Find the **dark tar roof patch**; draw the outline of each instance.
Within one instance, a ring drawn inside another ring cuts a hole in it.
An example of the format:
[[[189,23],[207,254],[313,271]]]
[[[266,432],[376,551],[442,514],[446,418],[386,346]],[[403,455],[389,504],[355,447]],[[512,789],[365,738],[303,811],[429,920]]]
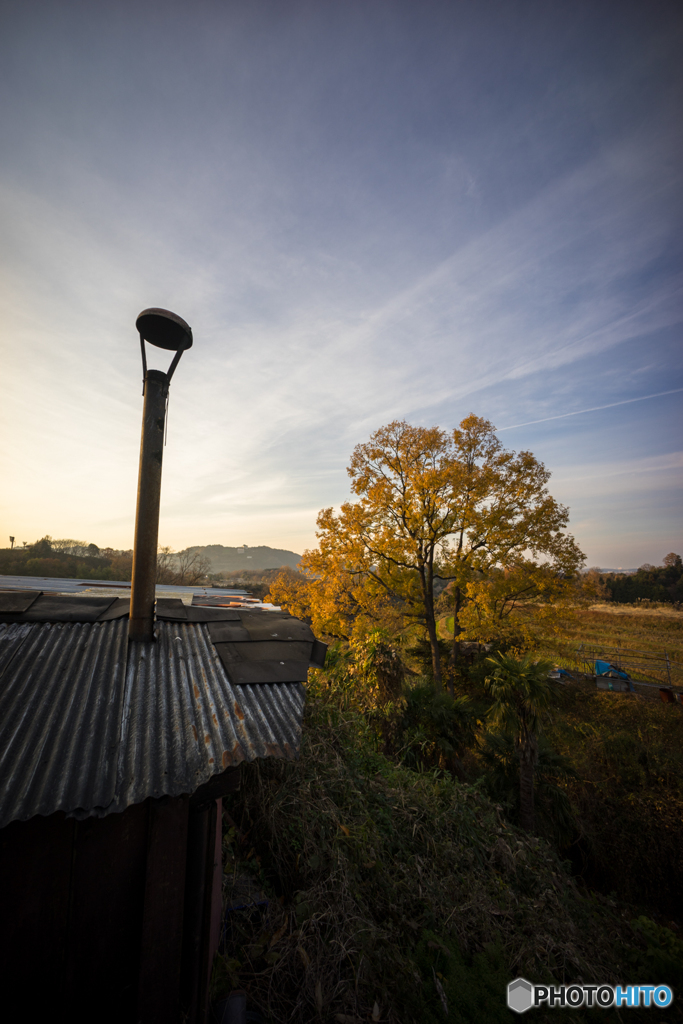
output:
[[[6,591],[0,593],[0,613],[5,613],[18,614],[27,611],[30,607],[41,595],[42,591]]]
[[[113,597],[100,597],[61,595],[44,595],[40,594],[24,611],[18,612],[0,611],[0,621],[9,622],[73,622],[90,623],[98,621],[99,617],[109,609],[117,599]]]
[[[239,685],[306,681],[308,666],[323,667],[327,647],[315,638],[310,626],[283,611],[243,610],[216,605],[186,604],[179,598],[159,598],[156,603],[157,621],[172,624],[191,623],[207,625],[211,640],[231,683]],[[129,615],[130,599],[126,597],[103,597],[67,594],[47,595],[30,591],[0,592],[0,623],[103,623],[123,619]]]

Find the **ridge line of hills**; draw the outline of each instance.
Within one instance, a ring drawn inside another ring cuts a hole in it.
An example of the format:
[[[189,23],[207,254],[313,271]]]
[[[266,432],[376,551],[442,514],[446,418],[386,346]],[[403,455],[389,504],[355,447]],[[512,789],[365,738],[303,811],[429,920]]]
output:
[[[265,545],[253,546],[243,545],[239,547],[226,546],[219,544],[190,546],[184,550],[191,554],[197,554],[207,559],[211,565],[211,573],[232,572],[242,570],[256,571],[279,568],[286,566],[296,569],[301,559],[301,555],[285,549],[276,549]]]

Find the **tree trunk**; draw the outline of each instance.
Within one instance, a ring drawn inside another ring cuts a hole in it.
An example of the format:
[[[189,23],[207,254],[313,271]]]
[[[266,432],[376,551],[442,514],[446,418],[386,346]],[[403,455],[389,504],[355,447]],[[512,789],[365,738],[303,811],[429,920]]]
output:
[[[534,794],[534,771],[536,758],[535,743],[527,742],[520,750],[520,826],[528,832],[533,832],[535,827]]]
[[[457,638],[462,631],[458,621],[459,612],[461,604],[461,594],[460,587],[454,587],[454,594],[453,619],[453,638],[451,656],[451,677],[449,680],[449,690],[450,694],[454,699],[454,681],[457,668],[460,658],[460,644]]]
[[[430,576],[429,582],[426,576],[424,568],[420,574],[423,596],[426,624],[431,650],[434,685],[436,692],[442,692],[442,678],[440,660],[440,653],[437,638],[433,596],[433,586],[429,586],[432,581]]]
[[[436,626],[433,611],[431,616],[427,615],[427,628],[430,642],[435,691],[441,692],[442,688],[442,677],[440,661],[440,653],[436,631]]]

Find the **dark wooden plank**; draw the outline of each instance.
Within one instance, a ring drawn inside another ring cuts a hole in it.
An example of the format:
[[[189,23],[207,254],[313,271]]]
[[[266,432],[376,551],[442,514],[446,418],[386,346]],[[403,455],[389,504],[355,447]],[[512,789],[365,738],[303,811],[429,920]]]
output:
[[[221,864],[221,830],[222,802],[214,800],[210,805],[203,804],[190,810],[188,838],[188,851],[185,898],[185,918],[182,974],[181,978],[183,1005],[186,1015],[186,1024],[206,1024],[208,1012],[208,985],[219,933],[219,924],[222,911],[221,900],[222,871]]]
[[[231,684],[236,685],[275,683],[306,682],[308,673],[309,660],[290,660],[234,661],[234,653],[230,649],[232,645],[214,644]]]
[[[241,781],[240,766],[232,766],[221,773],[214,776],[196,790],[190,799],[191,804],[193,808],[198,807],[203,804],[208,804],[212,801],[239,790]]]
[[[134,1022],[137,1000],[139,957],[142,929],[147,849],[148,802],[128,808],[122,813],[76,822],[65,980],[69,999],[69,1010],[79,1018],[96,1007],[98,1021]]]
[[[117,597],[111,606],[104,613],[100,615],[97,621],[100,622],[110,621],[128,616],[130,609],[130,597]]]
[[[214,958],[219,946],[223,913],[222,898],[222,880],[223,876],[222,863],[222,799],[217,799],[215,820],[213,852],[213,864],[208,868],[211,873],[211,889],[209,905],[208,952],[206,983],[207,994],[211,976]]]
[[[24,1020],[29,1005],[34,1016],[49,1011],[48,1019],[55,1018],[64,999],[63,976],[69,905],[69,895],[75,822],[59,812],[47,817],[37,816],[25,822],[12,822],[0,831],[0,954],[3,1012],[7,1020]]]
[[[325,663],[328,645],[317,639],[313,643],[310,657],[310,661],[312,665],[323,668]]]
[[[180,980],[182,949],[189,800],[187,795],[173,799],[168,797],[150,800],[147,857],[138,993],[137,1021],[142,1024],[174,1024],[182,1019],[180,1000]]]
[[[205,1003],[202,993],[202,954],[205,912],[205,893],[207,886],[207,857],[214,852],[210,840],[215,838],[215,825],[211,828],[212,810],[216,807],[214,803],[191,809],[188,826],[188,835],[183,936],[183,950],[181,972],[181,1000],[187,1024],[199,1024],[200,1003]]]
[[[214,896],[217,876],[216,859],[220,863],[222,800],[212,802],[208,815],[206,845],[206,858],[204,866],[205,877],[203,898],[202,930],[200,948],[199,977],[199,988],[197,1006],[197,1024],[206,1024],[208,1016],[208,990],[213,961],[212,942],[212,922],[213,912],[216,901]],[[217,856],[217,846],[219,851]]]
[[[217,607],[186,606],[188,621],[205,623],[212,622],[226,622],[230,621],[239,623],[239,618],[237,610],[224,607]]]
[[[291,616],[285,615],[281,612],[247,612],[240,612],[240,619],[243,625],[248,631],[252,640],[273,640],[308,641],[312,643],[315,638],[310,626],[304,622]]]
[[[249,634],[245,627],[239,622],[209,622],[209,634],[213,643],[242,641],[249,642],[250,638]]]
[[[265,661],[286,662],[299,661],[309,663],[311,656],[312,644],[305,641],[292,642],[272,640],[273,641],[250,641],[221,643],[221,657],[233,661]]]

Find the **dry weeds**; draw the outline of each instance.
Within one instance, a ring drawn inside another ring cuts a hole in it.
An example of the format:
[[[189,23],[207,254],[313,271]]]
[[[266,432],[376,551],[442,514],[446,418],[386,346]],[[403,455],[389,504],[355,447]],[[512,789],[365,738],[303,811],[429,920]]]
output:
[[[465,786],[439,773],[419,774],[395,767],[377,751],[363,718],[336,701],[334,692],[314,683],[310,688],[301,759],[295,763],[268,761],[243,766],[243,788],[227,807],[232,823],[225,840],[227,878],[249,877],[268,896],[267,910],[238,913],[214,974],[214,993],[242,986],[272,1024],[326,1020],[346,1023],[370,1019],[403,1024],[420,1021],[437,996],[433,980],[420,970],[415,949],[428,933],[440,935],[442,942],[455,943],[468,956],[497,947],[512,978],[600,981],[618,980],[622,966],[619,951],[629,941],[628,912],[611,900],[582,893],[548,845],[509,826],[477,786]]]

